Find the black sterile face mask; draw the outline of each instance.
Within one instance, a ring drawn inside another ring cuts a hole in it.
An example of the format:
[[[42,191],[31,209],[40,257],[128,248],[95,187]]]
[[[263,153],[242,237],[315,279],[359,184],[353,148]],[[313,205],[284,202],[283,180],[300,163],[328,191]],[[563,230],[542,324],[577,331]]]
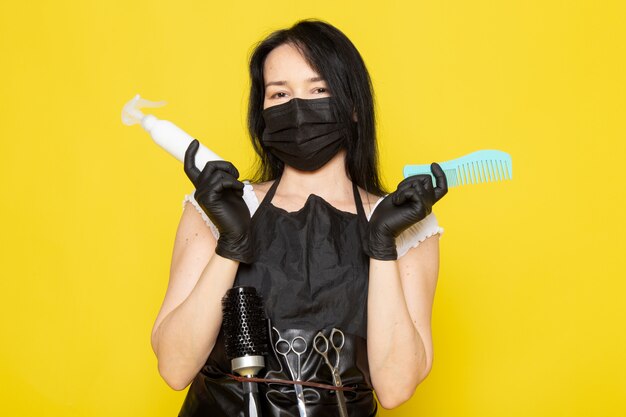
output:
[[[344,144],[348,131],[345,125],[337,121],[333,114],[335,103],[333,96],[315,99],[304,99],[294,98],[285,103],[267,108],[262,113],[266,126],[261,137],[263,145],[274,155],[288,165],[299,170],[312,171],[321,167],[334,157]]]

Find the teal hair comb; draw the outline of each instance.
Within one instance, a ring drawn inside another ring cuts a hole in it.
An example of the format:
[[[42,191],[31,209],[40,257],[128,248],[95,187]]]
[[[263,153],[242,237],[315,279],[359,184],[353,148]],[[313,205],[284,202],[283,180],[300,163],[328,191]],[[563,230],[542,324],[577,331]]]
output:
[[[497,150],[480,150],[455,159],[439,163],[441,167],[446,175],[447,183],[449,187],[486,182],[508,180],[512,179],[512,160],[510,155],[505,152]],[[403,170],[404,178],[414,175],[425,174],[430,174],[433,179],[433,184],[435,181],[430,169],[430,164],[422,165],[406,165]]]

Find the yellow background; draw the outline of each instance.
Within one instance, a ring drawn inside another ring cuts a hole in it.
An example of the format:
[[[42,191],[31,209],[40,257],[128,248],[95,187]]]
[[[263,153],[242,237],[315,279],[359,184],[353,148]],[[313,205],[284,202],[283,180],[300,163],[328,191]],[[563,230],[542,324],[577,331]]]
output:
[[[395,188],[405,164],[448,160],[478,149],[503,149],[513,156],[514,180],[454,188],[434,209],[445,232],[441,241],[441,268],[433,315],[435,362],[431,373],[408,404],[380,416],[626,416],[626,285],[624,279],[624,184],[626,85],[626,9],[621,1],[474,0],[384,2],[340,1],[171,2],[54,0],[17,3],[3,0],[0,10],[0,119],[2,204],[0,306],[0,414],[8,416],[176,416],[185,394],[171,390],[159,376],[149,334],[166,289],[170,257],[183,195],[193,190],[179,162],[153,144],[141,127],[121,125],[120,107],[138,93],[149,100],[168,100],[168,105],[151,113],[174,122],[248,174],[253,157],[244,128],[248,83],[245,65],[252,45],[270,32],[306,17],[322,18],[337,26],[355,43],[369,66],[378,100],[381,158],[386,186]]]

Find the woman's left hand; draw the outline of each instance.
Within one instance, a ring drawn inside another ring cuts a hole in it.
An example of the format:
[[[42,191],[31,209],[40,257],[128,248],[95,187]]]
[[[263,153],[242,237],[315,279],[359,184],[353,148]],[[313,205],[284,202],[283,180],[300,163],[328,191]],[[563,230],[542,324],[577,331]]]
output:
[[[416,175],[408,177],[399,184],[397,190],[383,199],[373,212],[368,225],[368,238],[365,244],[365,250],[369,257],[380,260],[396,260],[397,256],[395,238],[412,225],[420,221],[432,212],[432,206],[444,196],[448,190],[446,177],[441,167],[436,163],[431,163],[431,170],[436,180],[436,185],[433,189],[431,175]]]

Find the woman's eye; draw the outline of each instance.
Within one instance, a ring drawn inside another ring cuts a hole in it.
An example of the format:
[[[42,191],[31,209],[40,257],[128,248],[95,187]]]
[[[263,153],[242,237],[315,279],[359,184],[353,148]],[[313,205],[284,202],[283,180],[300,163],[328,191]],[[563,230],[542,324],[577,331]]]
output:
[[[327,91],[327,89],[323,87],[318,87],[320,88],[316,88],[316,91],[319,93],[326,93]]]
[[[284,92],[279,92],[274,94],[270,97],[273,98],[284,98],[286,93]]]

